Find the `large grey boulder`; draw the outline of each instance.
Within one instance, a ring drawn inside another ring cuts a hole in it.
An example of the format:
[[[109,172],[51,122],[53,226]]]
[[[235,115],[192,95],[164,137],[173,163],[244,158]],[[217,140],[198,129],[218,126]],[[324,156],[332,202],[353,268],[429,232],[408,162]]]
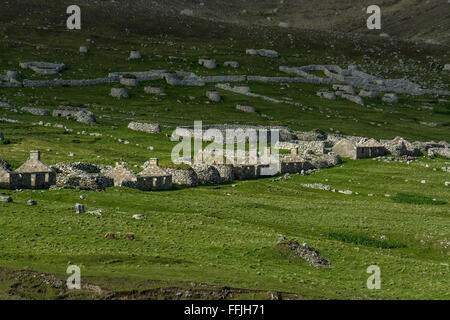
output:
[[[222,100],[220,95],[217,91],[213,90],[211,90],[206,92],[206,97],[210,100],[214,102],[220,102]]]
[[[249,105],[245,105],[237,104],[236,107],[236,109],[244,112],[251,113],[255,113],[255,109],[254,107]]]
[[[199,64],[204,66],[205,67],[209,69],[216,69],[217,65],[215,60],[213,59],[199,59],[198,62]]]
[[[341,97],[355,103],[360,105],[364,105],[364,101],[363,100],[360,96],[356,95],[343,93]]]
[[[127,92],[126,88],[111,88],[110,95],[113,97],[120,99],[125,98],[129,98],[128,91]]]
[[[79,52],[84,54],[88,52],[88,48],[86,46],[82,46],[79,48]]]
[[[131,51],[128,59],[130,60],[137,59],[141,59],[142,57],[140,52],[136,50],[132,51]]]

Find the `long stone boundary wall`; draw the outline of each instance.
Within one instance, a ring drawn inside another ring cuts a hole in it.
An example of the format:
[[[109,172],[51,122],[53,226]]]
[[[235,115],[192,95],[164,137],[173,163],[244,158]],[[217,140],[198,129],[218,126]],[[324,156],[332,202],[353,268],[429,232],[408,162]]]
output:
[[[277,77],[253,75],[233,75],[199,76],[191,72],[179,71],[171,73],[167,73],[163,70],[152,70],[141,72],[117,72],[109,73],[107,78],[71,80],[56,79],[48,80],[31,80],[25,79],[22,84],[18,81],[9,79],[0,74],[0,88],[19,87],[32,87],[85,86],[98,85],[108,83],[118,82],[123,75],[128,74],[132,74],[140,81],[150,81],[164,79],[169,85],[180,86],[204,86],[208,83],[239,82],[292,83],[333,84],[339,82],[343,82],[358,88],[370,91],[391,92],[404,94],[417,95],[428,94],[450,96],[450,91],[446,90],[428,89],[423,89],[417,84],[405,79],[382,79],[358,70],[354,66],[344,69],[335,65],[307,65],[309,66],[296,67],[280,66],[279,71],[294,75],[298,77]],[[308,73],[311,71],[323,71],[326,77],[321,77]]]

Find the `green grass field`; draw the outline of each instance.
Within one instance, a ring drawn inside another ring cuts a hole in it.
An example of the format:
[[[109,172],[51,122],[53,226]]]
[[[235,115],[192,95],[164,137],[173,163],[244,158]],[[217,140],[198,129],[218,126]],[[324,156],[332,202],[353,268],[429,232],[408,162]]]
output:
[[[273,182],[268,178],[192,188],[177,187],[172,191],[146,192],[124,188],[111,188],[101,192],[73,190],[0,190],[0,194],[12,196],[13,203],[0,202],[0,299],[106,299],[112,296],[126,298],[178,298],[176,290],[192,290],[197,298],[222,298],[217,295],[200,293],[201,283],[215,293],[227,286],[235,290],[232,298],[267,299],[270,292],[280,292],[285,299],[449,299],[450,191],[444,183],[450,179],[441,167],[450,167],[450,159],[421,157],[409,164],[366,160],[345,160],[343,164],[307,176],[293,175],[292,179]],[[387,139],[401,136],[413,141],[450,140],[450,105],[448,97],[399,95],[399,104],[383,103],[380,96],[368,101],[370,108],[341,99],[330,101],[316,97],[317,90],[330,86],[306,84],[248,84],[253,92],[282,100],[300,102],[304,107],[274,103],[221,90],[222,103],[208,103],[204,92],[214,87],[173,87],[161,81],[151,81],[129,89],[130,99],[118,100],[108,96],[111,86],[0,89],[0,99],[20,107],[31,106],[53,110],[63,103],[83,104],[96,114],[97,125],[88,126],[62,118],[44,117],[0,107],[0,118],[17,119],[20,123],[0,122],[0,130],[11,143],[0,145],[0,157],[17,169],[26,159],[30,150],[42,150],[42,160],[48,164],[79,161],[109,165],[125,160],[133,170],[151,157],[159,157],[163,166],[171,166],[170,153],[175,143],[167,138],[178,125],[194,125],[195,119],[207,124],[223,123],[234,124],[286,125],[295,130],[304,131],[319,128],[327,132]],[[278,71],[278,65],[297,66],[330,62],[329,56],[339,63],[351,61],[373,70],[363,57],[366,53],[345,42],[330,53],[318,44],[326,35],[311,35],[294,30],[295,46],[281,36],[270,39],[254,30],[240,31],[224,23],[223,38],[206,38],[167,33],[144,34],[135,30],[127,37],[115,30],[67,32],[58,26],[36,31],[37,19],[24,26],[5,19],[0,46],[0,72],[19,68],[18,63],[29,60],[65,62],[67,69],[58,76],[65,79],[104,77],[115,71],[145,71],[150,69],[183,70],[206,74],[286,75]],[[307,243],[333,264],[327,268],[313,268],[304,260],[285,255],[276,245],[279,236]],[[429,54],[443,62],[449,57],[443,49],[400,44],[384,44],[387,53],[397,52],[412,66]],[[65,282],[67,266],[80,265],[83,283],[99,286],[102,290],[69,291],[36,279],[35,274]],[[219,62],[236,59],[242,66],[238,69],[220,68],[208,71],[197,64],[198,56],[212,56]],[[162,134],[150,134],[128,130],[127,125],[132,119],[161,123]],[[245,48],[271,46],[281,53],[281,59],[272,59],[245,55]],[[366,285],[370,264],[381,268],[381,290],[369,290]],[[338,190],[353,190],[353,195],[303,188],[304,183],[324,183]],[[155,82],[165,88],[165,97],[144,94],[143,86]],[[75,213],[74,207],[77,202],[85,204],[87,210],[103,209],[103,217]],[[429,71],[422,78],[431,82],[438,78],[449,87],[449,73]],[[103,238],[106,232],[136,233],[136,240]],[[235,105],[243,101],[253,104],[257,112],[253,114],[236,111]],[[125,60],[134,47],[141,51],[144,59],[132,62]],[[40,122],[65,125],[74,131],[32,124]],[[23,78],[42,79],[31,72],[21,70]],[[78,54],[79,45],[89,46],[88,55]],[[389,69],[396,64],[387,58],[381,65]],[[133,214],[146,214],[147,220],[133,220]],[[169,60],[168,56],[186,58],[187,62]],[[131,144],[120,143],[109,136],[128,140]],[[381,41],[362,38],[376,47]],[[38,202],[36,206],[27,206],[29,198]],[[394,70],[388,76],[405,76]],[[420,122],[438,124],[432,128]],[[247,31],[254,35],[246,41]],[[200,28],[194,20],[193,29]],[[96,41],[87,44],[86,38]],[[88,133],[102,133],[99,137]],[[267,114],[273,121],[260,115]]]

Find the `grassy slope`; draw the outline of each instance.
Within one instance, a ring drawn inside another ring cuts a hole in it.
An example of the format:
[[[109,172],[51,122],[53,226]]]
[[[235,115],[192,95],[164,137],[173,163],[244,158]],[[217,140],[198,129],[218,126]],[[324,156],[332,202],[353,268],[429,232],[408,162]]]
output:
[[[104,192],[54,191],[1,191],[12,195],[14,203],[0,203],[0,266],[27,268],[63,276],[68,263],[80,264],[84,276],[111,289],[127,289],[149,286],[145,280],[183,280],[204,282],[253,289],[277,290],[300,293],[306,297],[347,298],[448,298],[448,204],[440,205],[399,203],[382,195],[399,193],[416,194],[448,202],[449,192],[444,186],[449,174],[424,168],[420,163],[430,163],[432,167],[449,166],[448,160],[421,160],[410,165],[381,163],[370,160],[350,162],[308,177],[295,176],[291,180],[274,183],[266,179],[238,182],[238,186],[203,187],[162,192],[143,192],[127,189],[110,189]],[[25,160],[30,149],[42,149],[44,161],[51,164],[61,161],[85,161],[110,164],[122,159],[135,166],[154,156],[161,158],[166,166],[170,163],[170,151],[173,145],[164,134],[152,135],[130,131],[125,127],[132,118],[158,121],[169,135],[176,125],[192,125],[194,120],[202,119],[206,123],[285,124],[299,130],[317,128],[338,130],[343,133],[388,138],[400,135],[415,140],[448,140],[449,104],[437,102],[435,97],[400,97],[399,105],[382,104],[379,98],[370,103],[383,110],[369,109],[343,100],[326,101],[314,96],[320,86],[300,84],[281,85],[249,84],[254,92],[277,98],[289,97],[313,110],[282,104],[275,104],[222,91],[224,103],[206,105],[204,93],[208,88],[176,88],[160,83],[166,88],[167,96],[156,98],[144,94],[142,87],[131,89],[131,99],[119,101],[108,96],[109,85],[81,88],[2,89],[1,95],[18,106],[34,105],[51,109],[56,108],[61,102],[88,103],[98,118],[98,124],[89,128],[70,120],[34,116],[1,109],[1,117],[20,119],[22,124],[0,123],[0,130],[13,143],[0,146],[0,158],[5,158],[16,167]],[[229,74],[253,74],[276,75],[279,64],[298,65],[329,62],[328,55],[345,56],[363,64],[362,53],[341,46],[328,53],[312,38],[296,41],[294,49],[281,38],[273,46],[282,53],[282,58],[273,60],[243,55],[244,49],[252,44],[264,47],[269,41],[256,38],[238,41],[185,39],[157,35],[124,37],[122,33],[62,32],[56,27],[46,32],[7,23],[4,33],[10,36],[0,47],[0,69],[17,68],[17,63],[26,60],[63,61],[69,68],[60,75],[64,78],[104,77],[109,71],[141,71],[149,69],[185,69],[204,74],[227,73],[225,68],[207,72],[196,64],[197,56],[214,56],[220,62],[236,59],[243,66]],[[305,262],[286,259],[275,249],[274,244],[280,235],[307,242],[333,263],[330,269],[314,269]],[[364,235],[378,240],[382,236],[405,244],[406,248],[380,249],[332,240],[325,236],[329,232]],[[373,292],[366,289],[366,267],[372,264],[380,265],[382,274],[382,290]],[[302,188],[301,183],[322,182],[338,189],[350,189],[361,194],[351,196]],[[87,196],[85,202],[88,209],[104,209],[103,218],[75,214],[73,208],[81,193]],[[256,114],[238,113],[233,107],[244,99],[254,104],[258,112],[273,116],[275,121],[268,121]],[[127,52],[141,43],[148,43],[150,48],[139,48],[144,55],[144,61],[126,62]],[[107,231],[137,233],[136,241],[102,239]],[[40,120],[53,123],[61,123],[75,130],[65,135],[61,129],[30,125]],[[403,49],[401,54],[417,60],[430,51],[442,60],[444,55],[427,47],[419,54]],[[77,51],[87,37],[94,40],[88,56],[80,56]],[[170,63],[168,55],[187,57],[188,63]],[[77,134],[81,130],[104,133],[101,138]],[[108,134],[131,141],[129,145],[120,144],[109,138]],[[148,220],[137,221],[130,218],[135,213],[147,214]],[[438,122],[439,126],[433,128],[422,125],[417,121]],[[37,207],[29,207],[25,203],[30,197],[39,202]],[[240,37],[234,30],[224,28],[225,34]],[[434,110],[420,109],[424,102],[429,102]],[[25,45],[17,46],[8,40],[21,40]],[[39,50],[29,46],[30,41],[41,46]],[[31,73],[24,71],[26,78],[34,78]],[[69,152],[75,152],[75,158],[66,157]],[[155,146],[155,151],[146,150],[149,145]],[[441,77],[448,82],[448,75],[441,73]],[[292,57],[301,49],[300,58]],[[423,178],[429,182],[424,185],[419,183]]]

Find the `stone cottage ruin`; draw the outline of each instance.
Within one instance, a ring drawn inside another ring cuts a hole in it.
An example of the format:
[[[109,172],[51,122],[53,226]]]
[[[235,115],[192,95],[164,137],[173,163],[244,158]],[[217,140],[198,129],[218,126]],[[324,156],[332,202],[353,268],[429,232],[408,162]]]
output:
[[[159,190],[166,190],[172,188],[172,175],[168,173],[158,165],[158,158],[152,158],[144,164],[144,170],[137,175],[138,181],[137,188],[144,191]]]
[[[19,182],[19,175],[15,172],[13,172],[8,169],[0,164],[0,188],[7,189],[14,189],[18,188]]]
[[[40,151],[30,151],[30,156],[28,160],[20,167],[15,172],[19,174],[18,182],[19,188],[39,189],[43,189],[48,188],[52,185],[56,184],[56,172],[50,167],[41,161],[40,156]]]
[[[362,144],[357,145],[356,143],[351,141],[347,139],[343,139],[334,145],[332,151],[342,157],[353,159],[371,158],[381,156],[385,154],[385,148],[374,140],[370,140]]]

